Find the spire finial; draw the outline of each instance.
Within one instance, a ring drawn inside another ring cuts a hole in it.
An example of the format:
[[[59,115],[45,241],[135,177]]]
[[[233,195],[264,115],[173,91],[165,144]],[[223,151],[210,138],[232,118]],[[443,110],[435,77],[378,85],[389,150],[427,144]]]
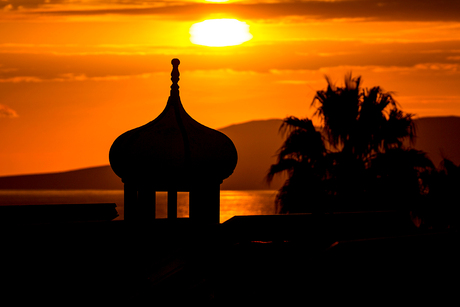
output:
[[[180,65],[180,60],[176,58],[172,59],[171,63],[173,67],[171,74],[171,80],[173,83],[171,86],[171,95],[179,95],[179,91],[178,90],[179,88],[178,83],[180,74],[178,69],[179,63]]]

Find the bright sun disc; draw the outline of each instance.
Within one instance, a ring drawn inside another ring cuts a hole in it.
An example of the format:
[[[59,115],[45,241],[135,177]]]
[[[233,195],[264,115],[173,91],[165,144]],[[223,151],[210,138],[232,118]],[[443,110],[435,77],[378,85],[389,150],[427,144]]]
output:
[[[218,47],[239,45],[253,38],[249,31],[249,26],[244,22],[239,21],[235,19],[210,19],[192,25],[189,31],[191,35],[190,39],[193,44],[203,45],[213,47]]]

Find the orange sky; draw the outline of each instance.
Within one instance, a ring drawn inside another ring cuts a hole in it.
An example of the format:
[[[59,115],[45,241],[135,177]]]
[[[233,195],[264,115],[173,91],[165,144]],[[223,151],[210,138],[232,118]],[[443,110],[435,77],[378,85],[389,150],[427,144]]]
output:
[[[379,86],[394,93],[403,110],[422,116],[460,115],[460,4],[459,0],[443,1],[412,0],[274,1],[230,1],[225,3],[185,0],[172,1],[98,0],[0,0],[0,175],[59,171],[108,164],[108,151],[114,139],[123,132],[146,123],[156,117],[164,107],[169,94],[171,58],[180,58],[180,87],[182,103],[189,114],[204,125],[215,128],[256,119],[281,118],[291,115],[302,117],[311,115],[310,103],[316,90],[325,88],[324,74],[340,84],[346,71],[363,77],[365,87]],[[208,47],[191,44],[188,29],[195,23],[211,18],[236,18],[249,24],[253,39],[241,45],[229,47]]]

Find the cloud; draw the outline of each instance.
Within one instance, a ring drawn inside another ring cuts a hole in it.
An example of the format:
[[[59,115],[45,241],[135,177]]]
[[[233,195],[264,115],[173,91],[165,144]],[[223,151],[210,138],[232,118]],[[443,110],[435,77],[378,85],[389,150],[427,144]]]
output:
[[[126,46],[110,45],[94,46],[83,49],[79,47],[53,48],[39,48],[19,46],[5,49],[0,45],[0,56],[4,66],[0,66],[0,83],[27,83],[50,82],[95,81],[135,78],[151,73],[170,72],[170,62],[172,57],[179,57],[183,62],[182,71],[229,69],[235,71],[246,71],[250,70],[262,73],[287,70],[297,71],[308,70],[316,70],[326,67],[334,67],[346,65],[357,67],[375,67],[375,71],[403,73],[416,69],[420,73],[441,72],[458,74],[460,64],[456,58],[459,54],[460,41],[401,43],[365,43],[358,41],[339,41],[319,40],[306,43],[301,41],[285,41],[277,43],[276,48],[269,44],[256,44],[226,49],[221,51],[202,47],[179,48],[130,45]],[[299,80],[299,77],[281,77],[280,80]]]
[[[17,76],[13,77],[5,78],[0,78],[0,83],[12,83],[29,82],[43,82],[43,79],[37,77],[31,76]]]
[[[430,71],[434,72],[435,71],[440,71],[447,72],[456,73],[460,72],[460,64],[456,64],[454,63],[450,64],[442,63],[422,63],[409,67],[405,66],[378,66],[380,67],[375,66],[372,70],[376,72],[385,72],[400,73],[413,72]]]
[[[94,76],[88,76],[85,74],[80,74],[68,73],[62,74],[57,77],[53,78],[43,78],[32,76],[20,76],[5,78],[0,78],[0,83],[15,83],[28,82],[32,83],[51,82],[58,82],[93,81],[116,81],[132,79],[145,79],[150,78],[156,74],[165,74],[161,72],[155,73],[144,73],[133,75],[116,75]]]
[[[279,81],[275,81],[275,83],[282,84],[299,85],[304,85],[309,83],[308,81],[304,80],[277,80]]]
[[[64,15],[105,15],[109,14],[130,15],[151,15],[168,16],[175,20],[196,20],[214,14],[222,14],[244,19],[273,19],[291,16],[302,16],[309,19],[332,19],[355,18],[372,20],[395,21],[460,21],[460,0],[402,0],[398,1],[388,0],[359,0],[337,1],[282,1],[252,2],[210,3],[183,1],[104,1],[94,2],[94,6],[89,6],[87,2],[65,2],[61,0],[10,0],[3,5],[11,5],[12,7],[43,8],[37,12],[41,14]]]
[[[16,111],[12,109],[5,105],[0,104],[0,117],[13,118],[18,117],[18,115]]]
[[[426,70],[441,71],[460,72],[460,64],[454,64],[456,63],[451,64],[439,63],[421,63],[423,64],[419,64],[415,65],[415,68],[419,70]]]
[[[45,8],[54,5],[59,4],[63,4],[67,2],[66,0],[0,0],[0,7],[1,9],[3,5],[3,9],[8,8],[7,10],[16,10],[26,8],[38,8],[42,7]]]
[[[146,73],[135,75],[115,75],[99,76],[95,76],[89,77],[84,74],[78,74],[68,73],[66,74],[62,74],[60,77],[49,80],[50,81],[64,82],[73,81],[116,81],[132,79],[146,79],[152,77],[155,73]]]
[[[2,7],[2,10],[6,12],[13,10],[13,5],[11,4],[6,4],[6,5]]]

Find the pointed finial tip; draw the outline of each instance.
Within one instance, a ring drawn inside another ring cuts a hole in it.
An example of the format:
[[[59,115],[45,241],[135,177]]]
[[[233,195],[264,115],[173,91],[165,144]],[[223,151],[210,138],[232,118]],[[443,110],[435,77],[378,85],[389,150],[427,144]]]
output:
[[[171,64],[174,66],[178,66],[180,64],[180,60],[176,58],[174,58],[173,60],[172,58]]]
[[[171,63],[173,66],[171,73],[171,80],[173,84],[171,86],[171,95],[178,95],[178,89],[179,87],[177,83],[178,83],[180,74],[179,71],[178,66],[180,63],[179,59],[175,58],[173,59],[172,59]]]

